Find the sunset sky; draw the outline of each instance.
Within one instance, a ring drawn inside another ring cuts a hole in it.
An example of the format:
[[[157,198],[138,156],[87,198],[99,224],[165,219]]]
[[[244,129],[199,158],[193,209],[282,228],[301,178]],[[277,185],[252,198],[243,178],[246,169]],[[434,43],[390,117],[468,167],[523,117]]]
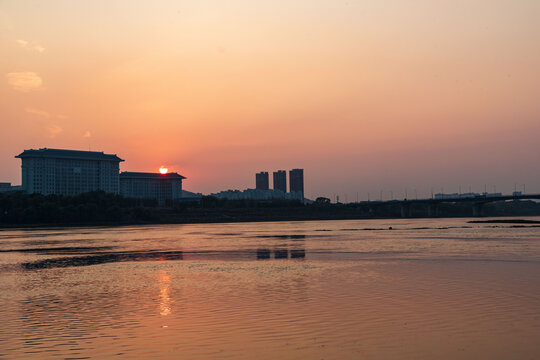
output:
[[[44,1],[0,0],[0,180],[20,184],[20,160],[13,157],[25,149],[45,147],[104,151],[125,158],[120,170],[157,172],[161,165],[185,175],[184,189],[203,193],[254,187],[256,172],[304,167],[307,198],[339,195],[342,200],[378,198],[382,189],[384,198],[413,195],[416,188],[419,197],[435,192],[484,191],[512,192],[516,183],[519,190],[540,193],[540,0],[389,0],[385,1],[287,0],[230,0],[154,1],[132,0]]]

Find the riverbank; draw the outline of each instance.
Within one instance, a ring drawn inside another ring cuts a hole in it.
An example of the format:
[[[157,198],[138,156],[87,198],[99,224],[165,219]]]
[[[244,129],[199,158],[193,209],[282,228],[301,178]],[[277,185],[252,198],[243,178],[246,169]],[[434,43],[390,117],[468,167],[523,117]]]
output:
[[[385,205],[364,203],[339,204],[319,203],[303,204],[297,201],[283,201],[263,202],[251,200],[227,200],[205,197],[195,202],[178,202],[159,207],[156,201],[126,198],[116,195],[98,192],[71,196],[55,196],[31,195],[20,193],[0,196],[0,228],[29,227],[83,226],[117,226],[126,225],[216,223],[294,221],[392,219],[402,218],[400,205],[389,203]],[[490,217],[511,217],[540,216],[540,204],[533,201],[511,201],[485,204],[484,215]],[[469,204],[457,203],[455,204],[441,204],[438,208],[437,217],[442,218],[469,217],[473,214]],[[429,218],[427,206],[411,205],[408,218]]]
[[[526,225],[535,224],[540,224],[540,221],[523,219],[492,219],[488,220],[478,220],[468,221],[468,223],[472,223],[473,224],[477,223],[486,224],[522,224]]]

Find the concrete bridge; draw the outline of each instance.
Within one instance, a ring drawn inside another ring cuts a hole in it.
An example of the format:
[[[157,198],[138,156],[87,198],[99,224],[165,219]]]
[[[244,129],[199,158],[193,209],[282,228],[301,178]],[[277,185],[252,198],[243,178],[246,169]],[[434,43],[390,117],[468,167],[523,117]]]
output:
[[[473,216],[482,216],[483,212],[483,208],[485,204],[493,202],[515,200],[540,200],[540,194],[524,194],[519,195],[507,195],[495,196],[483,195],[467,197],[456,197],[421,199],[410,199],[397,200],[360,202],[361,205],[372,207],[394,205],[399,205],[401,210],[401,217],[411,217],[411,205],[422,205],[427,207],[429,217],[437,216],[438,205],[442,203],[470,203],[472,207]]]

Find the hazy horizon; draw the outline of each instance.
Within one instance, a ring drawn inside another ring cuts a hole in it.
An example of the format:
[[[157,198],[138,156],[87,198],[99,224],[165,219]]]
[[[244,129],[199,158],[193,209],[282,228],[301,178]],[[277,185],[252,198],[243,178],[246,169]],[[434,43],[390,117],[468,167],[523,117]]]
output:
[[[42,147],[102,151],[125,158],[120,171],[153,171],[164,166],[187,177],[184,189],[204,193],[255,187],[255,172],[305,168],[306,197],[339,195],[342,201],[371,198],[394,197],[425,197],[434,192],[496,191],[506,193],[521,191],[540,193],[540,143],[540,66],[540,2],[528,1],[372,1],[216,1],[88,1],[0,1],[0,119],[0,180],[20,185],[20,160],[13,158],[25,149]]]

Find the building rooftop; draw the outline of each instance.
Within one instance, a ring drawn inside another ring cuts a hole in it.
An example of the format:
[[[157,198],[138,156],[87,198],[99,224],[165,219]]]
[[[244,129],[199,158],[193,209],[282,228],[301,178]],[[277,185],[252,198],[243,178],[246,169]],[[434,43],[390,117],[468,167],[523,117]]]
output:
[[[14,157],[19,158],[58,158],[69,159],[92,160],[101,160],[116,161],[120,162],[125,161],[114,154],[105,154],[104,152],[90,151],[73,150],[57,149],[41,148],[39,149],[33,149],[25,150],[20,154]]]
[[[185,179],[187,178],[177,173],[169,173],[165,174],[157,173],[135,172],[121,172],[120,174],[120,178],[145,179]]]

